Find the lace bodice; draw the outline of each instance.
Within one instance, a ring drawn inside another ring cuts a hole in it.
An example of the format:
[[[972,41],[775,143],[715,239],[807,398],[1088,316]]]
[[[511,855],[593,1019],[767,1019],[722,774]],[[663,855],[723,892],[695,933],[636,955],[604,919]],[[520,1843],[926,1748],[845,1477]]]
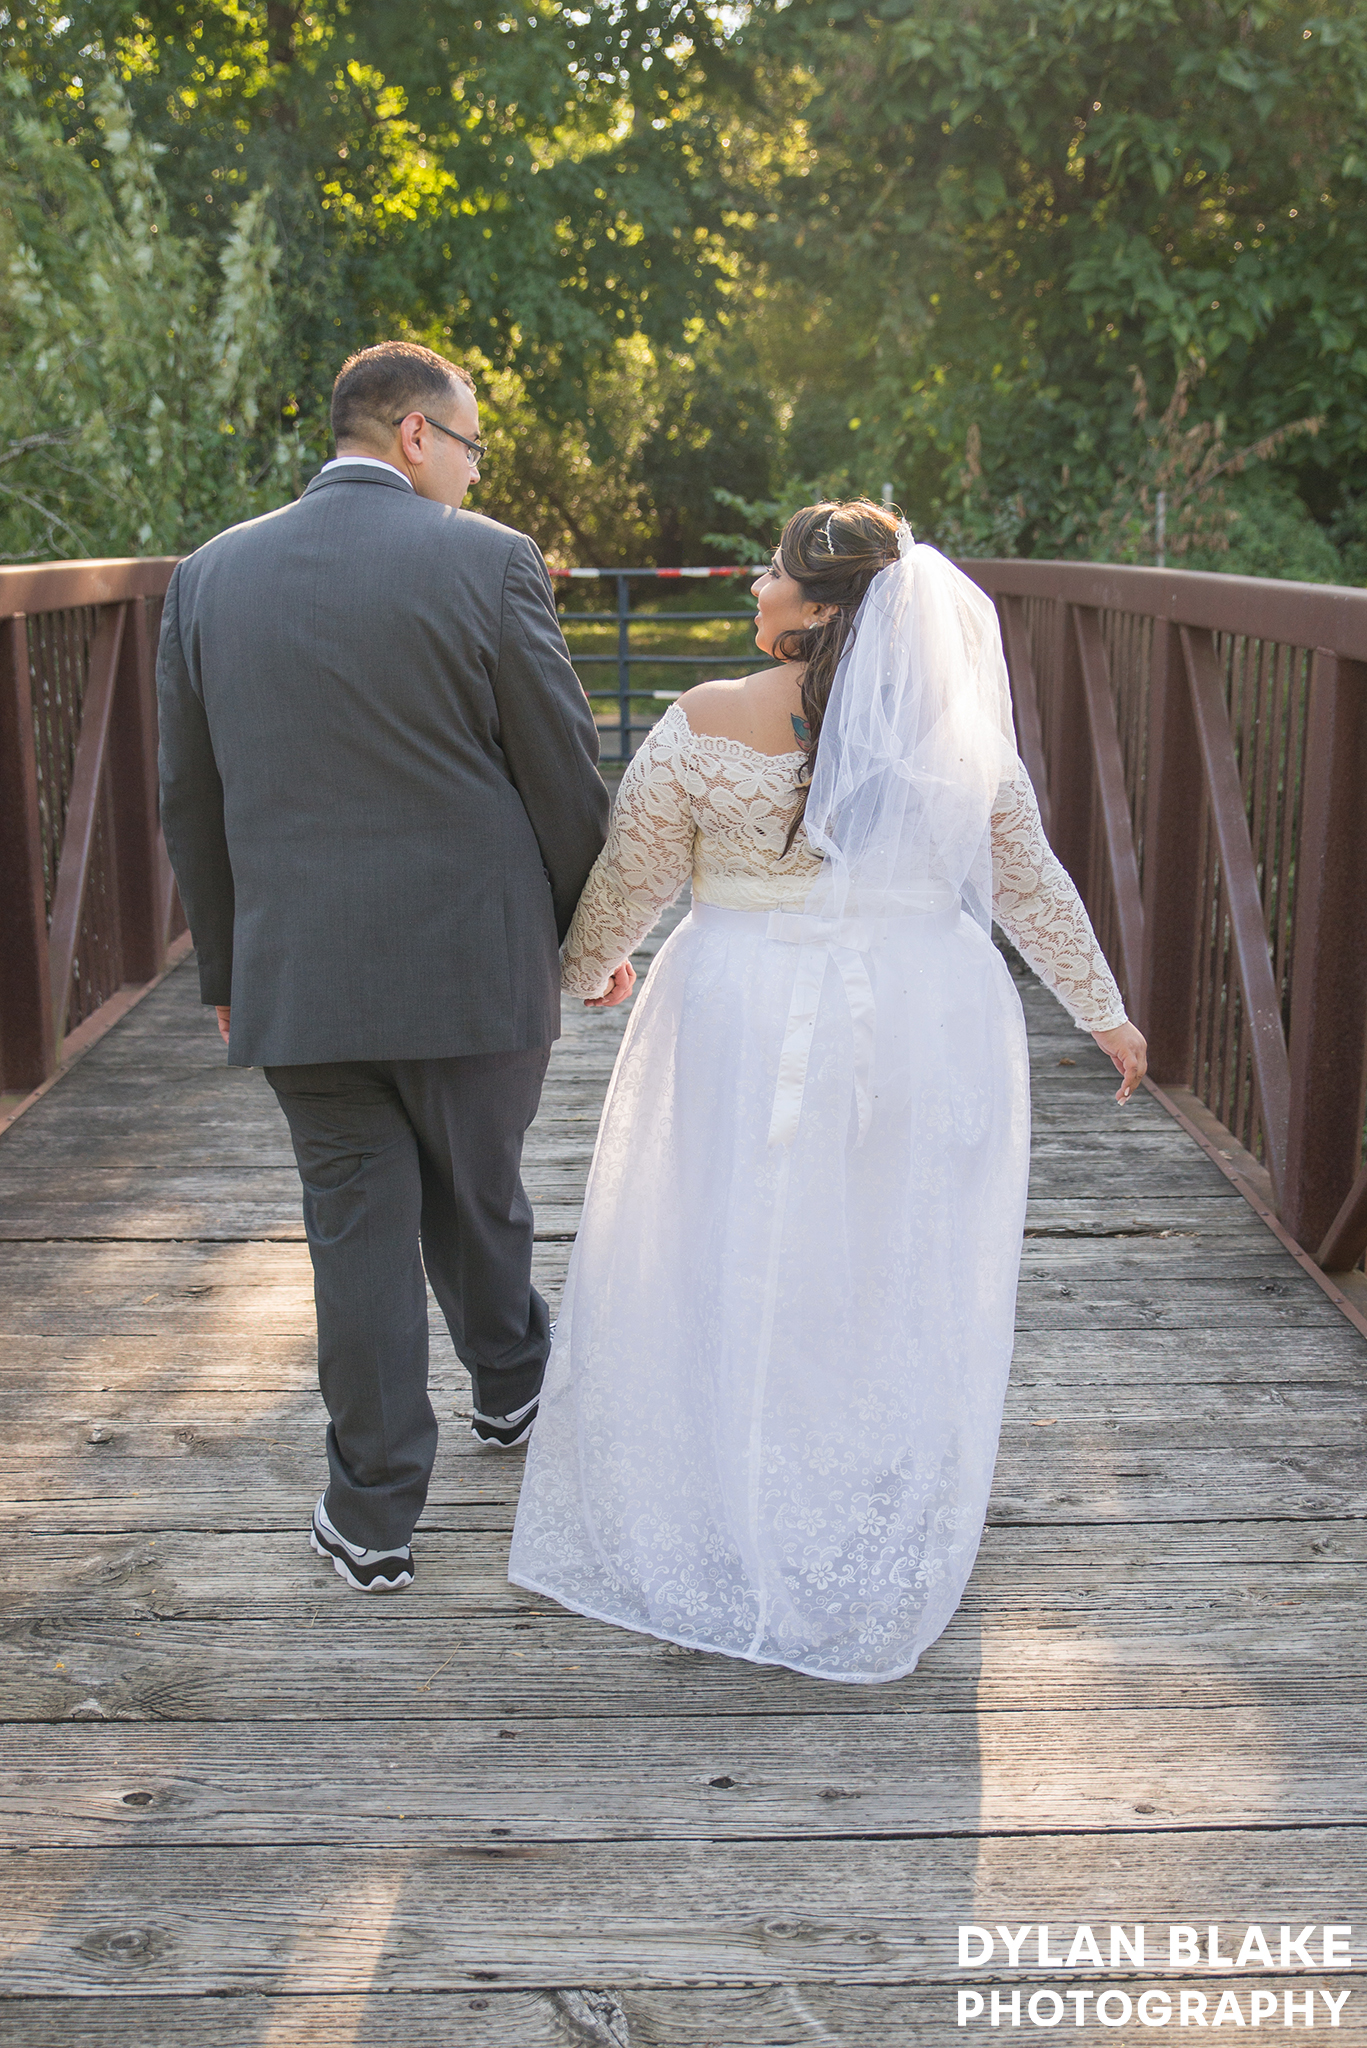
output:
[[[611,975],[690,879],[695,900],[736,909],[801,909],[821,864],[800,833],[786,859],[782,851],[795,802],[800,753],[770,756],[723,737],[695,734],[677,703],[657,725],[623,774],[607,841],[581,897],[563,950],[562,981],[566,992],[585,997],[600,995]],[[1125,1021],[1125,1008],[1075,887],[1045,839],[1033,790],[1023,772],[1000,790],[991,821],[995,916],[1008,937],[1082,1029],[1105,1030]]]

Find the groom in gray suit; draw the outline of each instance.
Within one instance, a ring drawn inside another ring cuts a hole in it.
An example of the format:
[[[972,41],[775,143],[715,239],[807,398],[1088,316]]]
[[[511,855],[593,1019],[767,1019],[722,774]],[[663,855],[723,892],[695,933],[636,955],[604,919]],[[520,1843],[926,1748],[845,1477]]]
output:
[[[427,1389],[426,1271],[473,1385],[476,1437],[494,1447],[516,1444],[530,1431],[549,1344],[547,1307],[531,1284],[532,1216],[520,1179],[521,1151],[559,1025],[558,946],[605,834],[608,808],[591,711],[568,659],[544,562],[530,538],[459,507],[484,455],[473,385],[464,371],[422,346],[388,342],[351,358],[335,381],[331,419],[338,452],[295,504],[222,534],[176,567],[165,604],[158,663],[163,829],[198,953],[202,1001],[216,1007],[231,1064],[262,1067],[290,1125],[315,1276],[320,1384],[328,1413],[329,1484],[314,1513],[311,1543],[353,1587],[380,1592],[412,1581],[411,1533],[424,1504],[438,1433]]]

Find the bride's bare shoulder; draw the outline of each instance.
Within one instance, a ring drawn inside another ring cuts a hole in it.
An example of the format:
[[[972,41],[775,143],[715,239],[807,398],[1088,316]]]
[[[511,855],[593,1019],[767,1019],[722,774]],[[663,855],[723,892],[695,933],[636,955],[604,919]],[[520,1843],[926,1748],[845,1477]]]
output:
[[[801,704],[790,667],[780,666],[741,678],[704,681],[681,695],[677,704],[696,735],[728,739],[769,752],[781,752],[793,745],[788,716],[790,698]]]
[[[743,695],[748,677],[731,680],[720,679],[701,682],[681,694],[678,705],[692,730],[699,734],[717,737],[736,738],[742,736],[738,729],[744,717]]]

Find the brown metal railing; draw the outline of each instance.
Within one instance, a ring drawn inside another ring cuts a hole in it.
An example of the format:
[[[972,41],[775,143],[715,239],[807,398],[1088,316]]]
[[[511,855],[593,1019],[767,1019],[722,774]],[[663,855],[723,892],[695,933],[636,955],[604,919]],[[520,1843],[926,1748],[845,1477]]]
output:
[[[1361,1262],[1367,1241],[1367,1172],[1362,1155],[1367,1074],[1367,592],[1159,569],[1013,561],[965,561],[962,566],[997,602],[1012,680],[1021,753],[1039,793],[1050,840],[1080,889],[1133,1016],[1148,1038],[1153,1080],[1190,1092],[1266,1170],[1280,1222],[1326,1272],[1344,1272]]]
[[[161,605],[174,563],[170,560],[120,560],[0,568],[0,1092],[28,1091],[49,1078],[60,1064],[63,1039],[130,984],[144,984],[162,971],[168,945],[185,926],[158,825],[154,661]]]
[[[1078,883],[1135,1018],[1149,1039],[1153,1079],[1192,1096],[1264,1168],[1281,1223],[1326,1271],[1348,1271],[1367,1249],[1367,1171],[1362,1154],[1367,1077],[1367,592],[1173,571],[1067,563],[974,561],[962,565],[997,601],[1014,691],[1019,741],[1053,844]],[[154,978],[184,922],[157,825],[154,654],[161,603],[173,563],[151,560],[0,568],[0,1089],[31,1089],[57,1070],[62,1038],[125,988]]]

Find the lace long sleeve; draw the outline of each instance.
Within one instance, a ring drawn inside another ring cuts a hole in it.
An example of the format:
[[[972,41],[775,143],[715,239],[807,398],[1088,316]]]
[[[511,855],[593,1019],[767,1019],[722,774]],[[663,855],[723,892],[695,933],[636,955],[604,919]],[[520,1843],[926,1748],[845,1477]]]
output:
[[[1001,788],[991,817],[995,917],[1012,943],[1069,1012],[1078,1028],[1090,1031],[1113,1029],[1127,1019],[1121,994],[1099,946],[1077,889],[1046,841],[1033,787],[1023,773]]]
[[[696,827],[684,781],[683,744],[678,721],[669,717],[656,726],[624,772],[612,814],[607,840],[592,870],[573,917],[562,954],[562,988],[581,997],[601,996],[615,968],[631,954],[690,876]]]

